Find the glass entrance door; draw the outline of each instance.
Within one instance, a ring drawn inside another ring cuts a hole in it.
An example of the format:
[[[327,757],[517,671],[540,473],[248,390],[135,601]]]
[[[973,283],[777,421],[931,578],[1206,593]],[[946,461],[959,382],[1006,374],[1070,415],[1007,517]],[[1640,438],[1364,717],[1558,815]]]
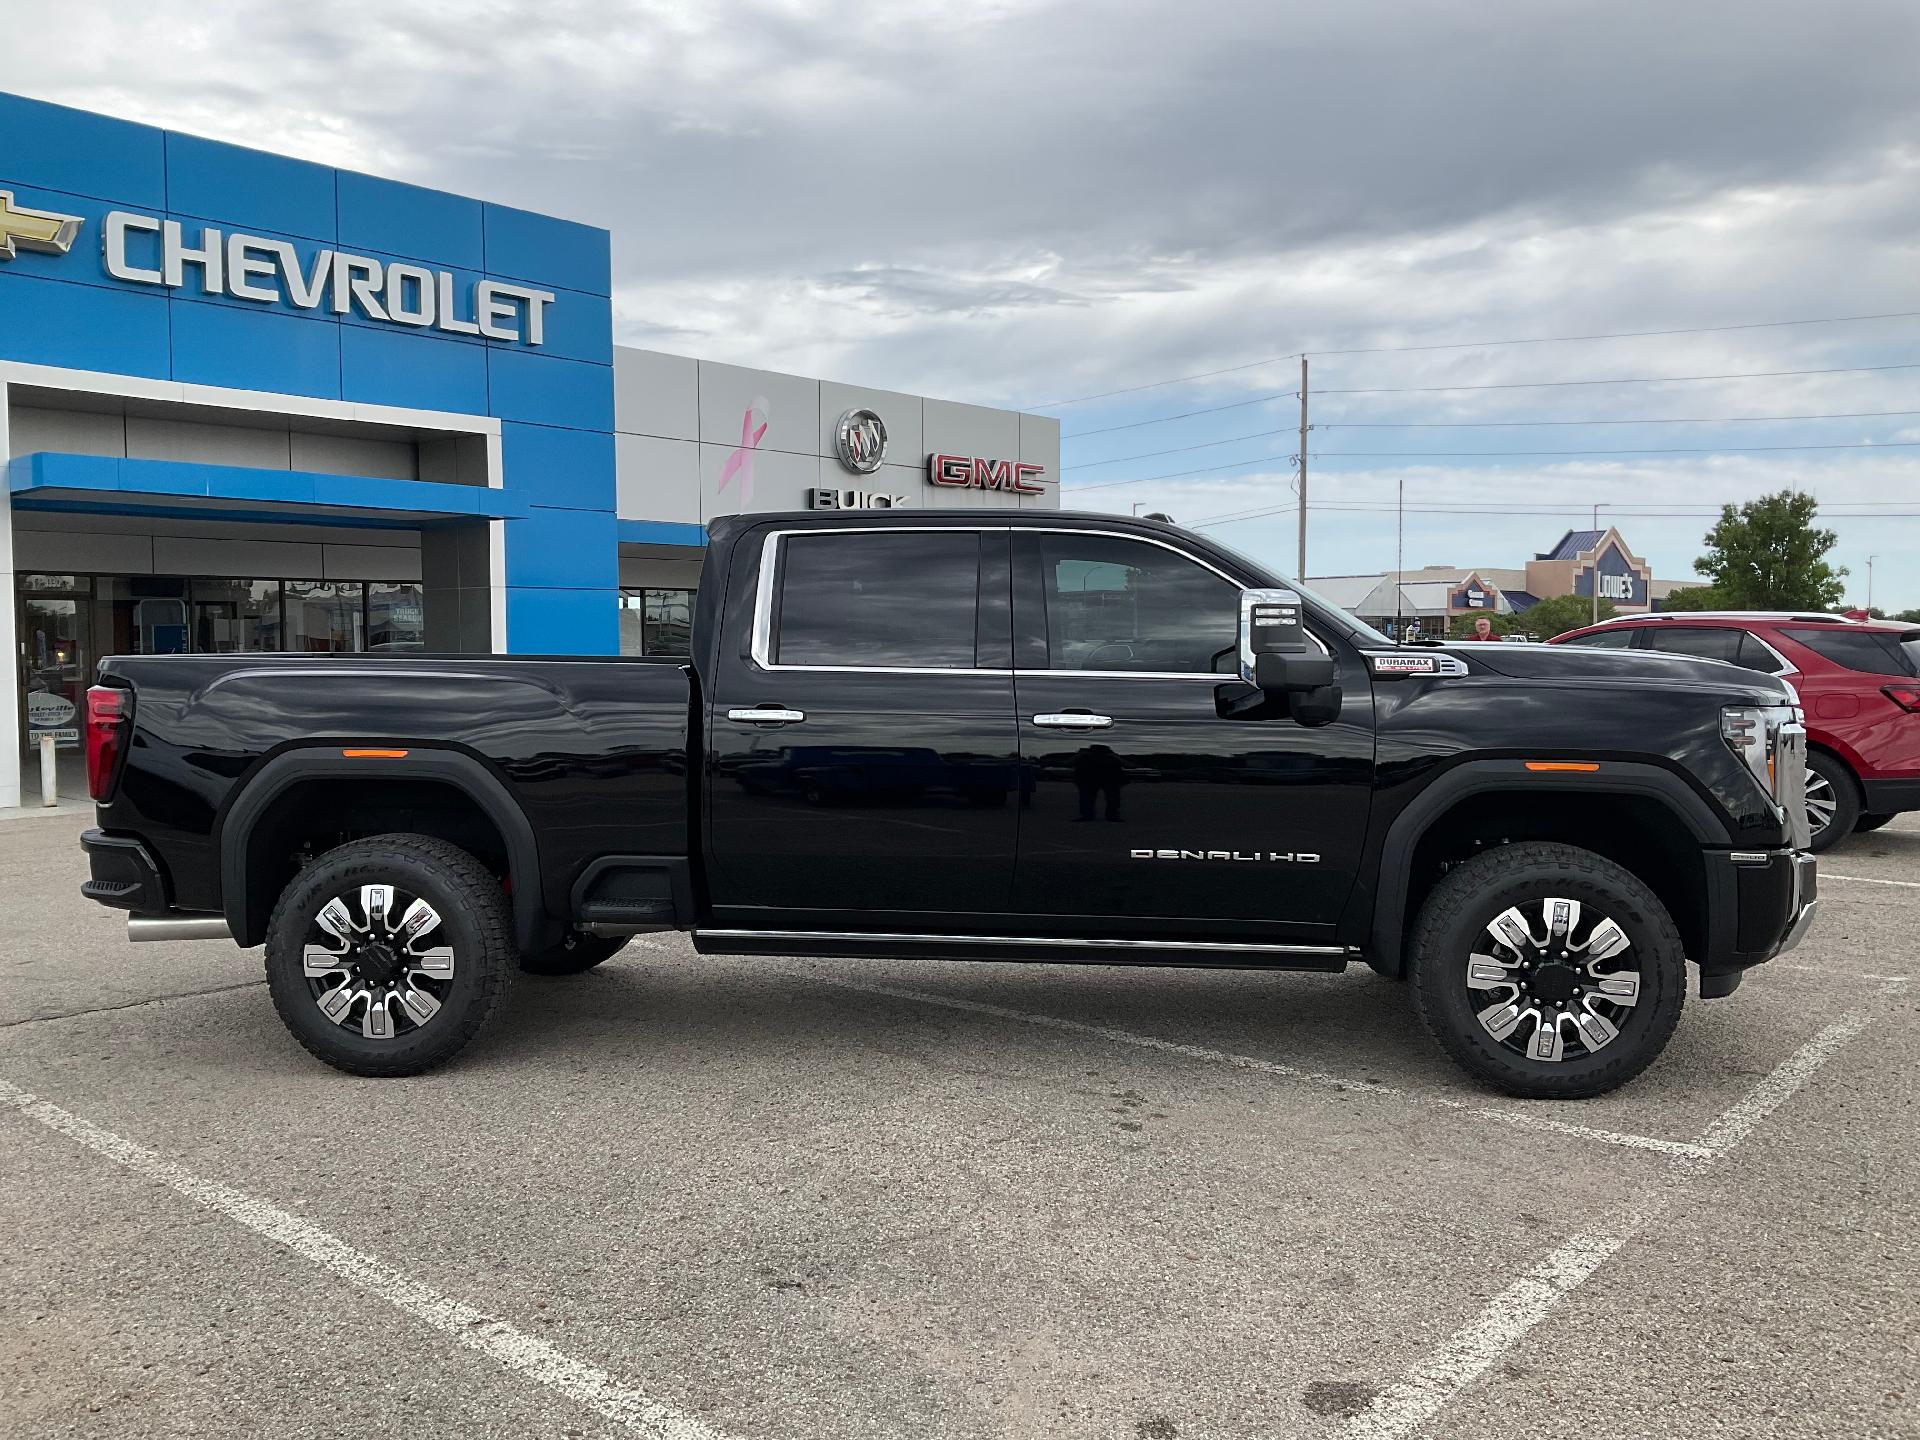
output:
[[[32,754],[41,735],[52,734],[59,748],[78,748],[80,719],[91,671],[90,645],[92,601],[88,596],[25,595],[20,598],[19,631],[21,651],[22,732],[25,752]]]

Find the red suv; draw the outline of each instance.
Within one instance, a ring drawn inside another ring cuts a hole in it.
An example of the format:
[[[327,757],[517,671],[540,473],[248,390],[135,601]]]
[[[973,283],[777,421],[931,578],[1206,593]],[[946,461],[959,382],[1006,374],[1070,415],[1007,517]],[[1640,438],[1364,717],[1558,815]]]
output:
[[[1800,692],[1809,740],[1806,798],[1813,850],[1822,851],[1849,833],[1879,828],[1899,812],[1920,809],[1920,627],[1892,622],[1857,622],[1823,614],[1759,612],[1677,612],[1620,618],[1557,636],[1549,643],[1612,649],[1649,649],[1719,660],[1786,678]]]

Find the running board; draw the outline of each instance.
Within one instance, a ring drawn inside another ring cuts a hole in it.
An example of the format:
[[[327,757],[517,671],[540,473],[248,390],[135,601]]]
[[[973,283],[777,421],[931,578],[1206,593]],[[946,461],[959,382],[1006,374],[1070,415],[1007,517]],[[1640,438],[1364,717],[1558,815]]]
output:
[[[877,956],[906,958],[1025,959],[1067,963],[1274,968],[1339,972],[1360,953],[1350,947],[1289,945],[1250,941],[1188,941],[1168,939],[1085,938],[877,932],[705,928],[692,931],[693,946],[702,954]]]

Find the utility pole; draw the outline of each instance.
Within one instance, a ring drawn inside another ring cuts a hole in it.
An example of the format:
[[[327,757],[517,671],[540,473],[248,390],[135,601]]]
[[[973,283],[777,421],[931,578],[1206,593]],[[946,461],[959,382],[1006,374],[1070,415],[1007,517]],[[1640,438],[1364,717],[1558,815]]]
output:
[[[1596,625],[1599,621],[1598,611],[1599,587],[1598,558],[1596,554],[1595,562],[1590,568],[1590,589],[1592,601],[1591,622]],[[1598,532],[1598,510],[1604,507],[1596,502],[1592,508],[1592,530]]]
[[[1877,555],[1868,555],[1867,560],[1867,593],[1866,608],[1871,616],[1873,601],[1873,577],[1874,565]]]
[[[1301,360],[1298,472],[1298,547],[1296,579],[1304,583],[1307,578],[1308,456],[1308,358],[1303,352]]]

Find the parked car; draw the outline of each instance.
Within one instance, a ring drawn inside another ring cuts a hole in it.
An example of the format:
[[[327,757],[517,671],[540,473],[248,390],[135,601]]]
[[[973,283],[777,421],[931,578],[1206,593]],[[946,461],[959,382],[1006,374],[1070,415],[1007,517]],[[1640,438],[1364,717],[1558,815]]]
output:
[[[226,655],[108,658],[89,697],[90,898],[128,911],[131,938],[225,937],[264,949],[270,996],[298,1040],[327,1063],[360,1075],[410,1074],[449,1057],[486,1021],[513,970],[585,971],[643,930],[688,929],[699,953],[951,958],[1339,971],[1355,960],[1408,980],[1433,1036],[1468,1071],[1513,1094],[1567,1098],[1611,1090],[1650,1064],[1675,1029],[1694,959],[1703,998],[1729,995],[1748,970],[1798,943],[1816,911],[1814,859],[1805,851],[1804,734],[1788,688],[1774,678],[1677,657],[1619,658],[1544,646],[1405,647],[1205,538],[1166,524],[1111,516],[969,510],[740,516],[714,522],[694,617],[692,659]]]
[[[1809,746],[1806,798],[1813,851],[1823,851],[1848,834],[1882,827],[1897,813],[1920,809],[1920,627],[1896,622],[1858,621],[1817,613],[1771,612],[1679,612],[1618,618],[1558,636],[1550,643],[1587,648],[1655,651],[1712,659],[1788,680],[1799,693],[1806,718]]]

